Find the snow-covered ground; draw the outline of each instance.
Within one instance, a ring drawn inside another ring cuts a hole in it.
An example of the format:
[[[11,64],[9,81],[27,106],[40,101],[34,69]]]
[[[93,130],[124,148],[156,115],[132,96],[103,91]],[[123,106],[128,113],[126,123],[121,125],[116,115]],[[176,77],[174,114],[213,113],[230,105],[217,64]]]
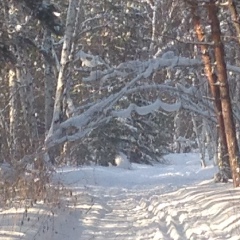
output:
[[[65,167],[57,171],[53,181],[62,181],[68,188],[69,196],[61,199],[61,203],[57,206],[50,208],[40,203],[27,210],[23,208],[3,210],[0,213],[0,239],[5,240],[13,239],[40,240],[84,240],[97,239],[146,240],[150,239],[155,240],[197,240],[203,239],[208,240],[212,239],[224,240],[228,239],[235,240],[240,240],[240,189],[232,189],[232,183],[214,183],[212,177],[216,169],[209,163],[207,168],[203,169],[200,166],[200,161],[197,153],[190,153],[186,154],[170,154],[165,158],[169,161],[169,165],[162,165],[150,166],[133,164],[130,170],[114,167],[90,167],[77,168]]]

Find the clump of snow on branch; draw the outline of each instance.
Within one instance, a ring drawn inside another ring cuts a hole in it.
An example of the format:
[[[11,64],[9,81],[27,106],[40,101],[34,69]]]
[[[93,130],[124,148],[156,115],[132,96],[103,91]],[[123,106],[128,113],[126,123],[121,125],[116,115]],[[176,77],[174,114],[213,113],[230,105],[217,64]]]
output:
[[[85,53],[84,51],[80,50],[75,56],[75,61],[79,59],[81,60],[82,64],[82,66],[90,67],[91,68],[95,67],[99,65],[104,65],[104,63],[102,59],[98,56],[95,56],[91,54]]]
[[[161,109],[168,112],[172,112],[177,111],[180,109],[181,105],[180,101],[173,104],[171,104],[165,103],[158,99],[155,102],[149,105],[140,107],[135,104],[130,104],[128,108],[120,111],[115,111],[113,112],[113,116],[119,116],[117,117],[127,118],[131,116],[132,111],[136,111],[139,115],[146,115],[150,113],[159,109]]]
[[[167,59],[171,59],[175,57],[175,55],[173,51],[169,51],[165,52],[162,56],[162,58]]]
[[[144,61],[137,60],[129,61],[121,63],[117,66],[113,67],[108,66],[99,56],[95,56],[85,52],[81,50],[75,56],[75,61],[81,60],[83,66],[90,67],[88,68],[94,68],[98,66],[104,66],[108,69],[105,70],[93,69],[88,77],[83,78],[83,81],[88,82],[99,80],[101,81],[105,81],[113,77],[125,77],[131,73],[137,74],[141,74],[143,78],[147,78],[155,71],[164,67],[172,67],[170,68],[179,67],[187,66],[185,67],[194,66],[198,66],[203,65],[201,61],[197,59],[192,59],[184,57],[175,56],[170,52],[165,53],[162,57],[155,58]]]

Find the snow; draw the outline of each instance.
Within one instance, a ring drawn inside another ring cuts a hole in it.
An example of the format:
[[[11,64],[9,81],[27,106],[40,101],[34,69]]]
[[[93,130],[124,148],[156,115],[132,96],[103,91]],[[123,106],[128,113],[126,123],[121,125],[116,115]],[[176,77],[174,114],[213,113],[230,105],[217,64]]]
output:
[[[99,65],[103,65],[103,63],[101,59],[100,58],[100,57],[92,55],[92,54],[85,53],[84,51],[80,50],[75,56],[75,60],[76,62],[78,58],[79,59],[82,61],[82,66],[86,66],[91,68],[95,67]]]
[[[132,168],[130,161],[126,155],[122,152],[118,152],[120,153],[116,156],[115,161],[116,166],[121,168],[131,170]]]
[[[145,60],[147,61],[134,60],[121,63],[117,66],[110,67],[98,56],[92,55],[91,53],[87,53],[81,50],[75,55],[74,62],[81,60],[82,67],[87,67],[91,71],[89,77],[82,78],[84,82],[88,82],[95,81],[100,79],[103,82],[112,77],[117,76],[125,77],[128,75],[127,72],[132,72],[138,74],[142,74],[144,78],[148,78],[154,71],[160,68],[167,67],[171,67],[171,68],[179,66],[185,67],[196,66],[201,66],[202,64],[201,60],[195,59],[187,58],[179,56],[175,56],[174,52],[170,51],[163,54],[162,57],[158,57],[156,53],[153,59]],[[95,67],[100,66],[104,65],[107,69],[103,71],[99,70],[94,70]]]
[[[181,102],[177,102],[172,104],[165,103],[158,99],[153,103],[148,105],[140,107],[133,103],[131,103],[127,109],[117,111],[113,111],[113,114],[111,115],[123,118],[129,118],[131,115],[132,111],[136,111],[139,115],[145,115],[150,113],[156,110],[161,109],[167,112],[173,112],[179,110],[181,106]]]
[[[105,65],[107,68],[107,72],[103,72],[98,70],[93,70],[88,78],[83,81],[95,81],[100,77],[102,82],[106,81],[113,73],[119,75],[126,76],[126,72],[130,74],[132,71],[134,77],[118,92],[109,96],[92,106],[83,113],[77,116],[76,114],[57,126],[53,125],[50,129],[46,138],[45,143],[48,148],[68,141],[75,141],[80,139],[87,135],[90,131],[99,125],[99,123],[104,123],[110,120],[116,112],[111,115],[113,107],[125,94],[132,90],[133,87],[136,83],[144,78],[147,78],[157,70],[166,67],[174,68],[175,67],[183,67],[198,66],[202,64],[200,60],[174,56],[173,58],[155,58],[144,61],[135,60],[126,62],[121,64],[115,68],[111,68],[107,65],[104,62],[100,57],[92,55],[81,50],[76,54],[74,62],[81,59],[83,65],[93,68],[99,65]],[[136,110],[140,114],[147,114],[151,110],[160,107],[165,110],[173,111],[174,109],[178,110],[182,103],[178,103],[171,105],[158,100],[153,103],[148,106],[139,108],[136,105],[132,105],[127,109],[115,115],[128,115],[132,110]],[[54,119],[58,122],[59,111],[56,109],[53,119]],[[71,133],[74,128],[74,133],[70,135],[62,134],[67,131],[68,128]],[[209,112],[207,112],[208,116],[209,118]],[[167,56],[170,57],[171,53]],[[198,110],[200,113],[203,111]],[[192,101],[188,101],[188,103]]]
[[[175,55],[173,51],[168,51],[162,55],[162,58],[165,59],[171,59],[175,57]]]
[[[22,207],[0,210],[0,239],[5,240],[25,239],[30,240],[82,240],[97,239],[102,240],[106,239],[139,240],[202,240],[223,240],[227,239],[234,240],[239,239],[240,225],[240,190],[232,188],[232,183],[214,183],[213,178],[216,169],[209,160],[206,168],[201,168],[199,153],[182,153],[180,154],[170,154],[165,157],[167,164],[151,166],[147,165],[131,164],[131,170],[113,166],[107,167],[93,166],[77,167],[65,167],[58,169],[52,182],[60,182],[67,187],[66,196],[58,197],[59,203],[50,207],[43,203],[38,203],[26,210]],[[124,159],[125,155],[118,155]]]

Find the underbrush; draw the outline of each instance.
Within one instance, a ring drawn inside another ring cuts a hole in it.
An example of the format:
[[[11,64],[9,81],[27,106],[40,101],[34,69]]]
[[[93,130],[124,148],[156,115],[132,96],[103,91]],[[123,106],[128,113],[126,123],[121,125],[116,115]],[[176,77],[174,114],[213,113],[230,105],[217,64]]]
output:
[[[34,157],[30,156],[26,156],[18,162],[10,163],[2,163],[0,166],[0,208],[19,207],[30,207],[39,202],[41,202],[52,205],[59,205],[61,197],[66,190],[62,184],[58,183],[54,183],[51,181],[54,170],[49,163],[45,161],[43,156]]]

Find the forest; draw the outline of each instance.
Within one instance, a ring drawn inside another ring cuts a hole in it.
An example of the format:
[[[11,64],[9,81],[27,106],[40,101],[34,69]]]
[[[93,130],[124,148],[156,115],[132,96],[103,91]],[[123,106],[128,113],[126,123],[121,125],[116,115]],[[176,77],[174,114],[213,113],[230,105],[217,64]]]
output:
[[[199,151],[202,169],[206,166],[206,157],[219,167],[214,181],[225,182],[232,178],[234,187],[240,187],[240,160],[239,156],[240,134],[240,7],[239,1],[227,0],[223,1],[207,0],[104,0],[100,1],[78,0],[65,1],[61,0],[1,0],[0,5],[0,138],[0,189],[2,193],[1,201],[17,198],[26,199],[45,198],[51,173],[55,167],[68,165],[75,166],[94,165],[107,166],[115,164],[114,159],[117,154],[122,153],[129,158],[130,162],[152,165],[156,163],[164,163],[163,156],[167,153],[182,153]]]

